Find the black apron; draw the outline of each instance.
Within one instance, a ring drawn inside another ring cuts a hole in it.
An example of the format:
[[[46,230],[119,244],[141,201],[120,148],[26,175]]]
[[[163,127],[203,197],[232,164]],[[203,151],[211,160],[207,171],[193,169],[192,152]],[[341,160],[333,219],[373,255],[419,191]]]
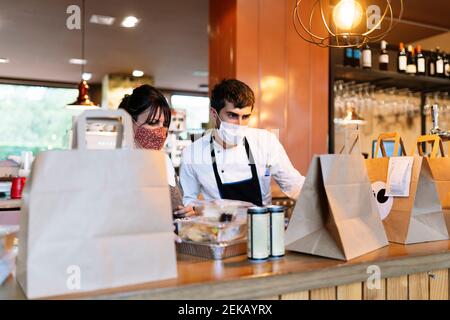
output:
[[[247,180],[241,181],[235,183],[225,184],[222,183],[218,172],[213,144],[213,137],[211,136],[210,146],[212,163],[213,168],[215,177],[221,198],[223,199],[227,199],[244,201],[253,203],[254,205],[261,206],[263,205],[262,200],[261,190],[255,163],[253,156],[246,138],[244,138],[245,147],[247,155],[251,169],[252,174],[252,178]]]

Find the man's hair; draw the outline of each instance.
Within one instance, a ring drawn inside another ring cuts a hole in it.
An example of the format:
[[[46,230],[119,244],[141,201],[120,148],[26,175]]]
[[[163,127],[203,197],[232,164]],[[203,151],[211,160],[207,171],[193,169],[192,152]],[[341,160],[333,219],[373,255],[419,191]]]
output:
[[[219,113],[221,109],[225,107],[226,102],[232,103],[236,108],[242,108],[250,106],[253,108],[255,101],[255,97],[253,92],[250,87],[243,82],[235,79],[224,79],[213,88],[211,95],[210,103],[211,107],[215,109]]]

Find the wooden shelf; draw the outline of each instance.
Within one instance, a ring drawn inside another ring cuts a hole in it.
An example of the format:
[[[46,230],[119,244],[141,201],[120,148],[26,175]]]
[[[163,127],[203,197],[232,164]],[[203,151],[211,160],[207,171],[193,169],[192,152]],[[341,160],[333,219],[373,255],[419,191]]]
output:
[[[334,71],[335,80],[340,80],[362,82],[369,82],[374,85],[387,88],[387,87],[406,88],[416,91],[450,91],[450,79],[438,78],[426,76],[404,74],[391,71],[385,71],[370,69],[365,69],[336,65]]]

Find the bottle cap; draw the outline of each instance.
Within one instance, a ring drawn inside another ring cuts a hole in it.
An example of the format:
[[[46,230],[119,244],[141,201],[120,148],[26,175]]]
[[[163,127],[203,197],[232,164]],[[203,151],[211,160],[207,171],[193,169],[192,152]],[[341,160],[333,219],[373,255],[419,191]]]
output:
[[[280,205],[269,205],[271,206],[267,206],[268,211],[271,212],[283,212],[285,211],[285,207]]]
[[[255,206],[253,207],[249,207],[247,211],[248,214],[263,214],[268,213],[268,209],[264,207],[261,207]]]

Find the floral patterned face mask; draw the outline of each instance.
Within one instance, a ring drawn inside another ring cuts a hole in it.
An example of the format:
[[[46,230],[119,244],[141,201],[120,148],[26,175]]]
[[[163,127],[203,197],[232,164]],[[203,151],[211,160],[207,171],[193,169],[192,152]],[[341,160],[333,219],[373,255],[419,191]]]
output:
[[[135,140],[139,146],[145,149],[160,150],[163,148],[167,135],[168,129],[165,127],[161,127],[153,129],[142,127],[144,126],[138,126],[135,133]]]

